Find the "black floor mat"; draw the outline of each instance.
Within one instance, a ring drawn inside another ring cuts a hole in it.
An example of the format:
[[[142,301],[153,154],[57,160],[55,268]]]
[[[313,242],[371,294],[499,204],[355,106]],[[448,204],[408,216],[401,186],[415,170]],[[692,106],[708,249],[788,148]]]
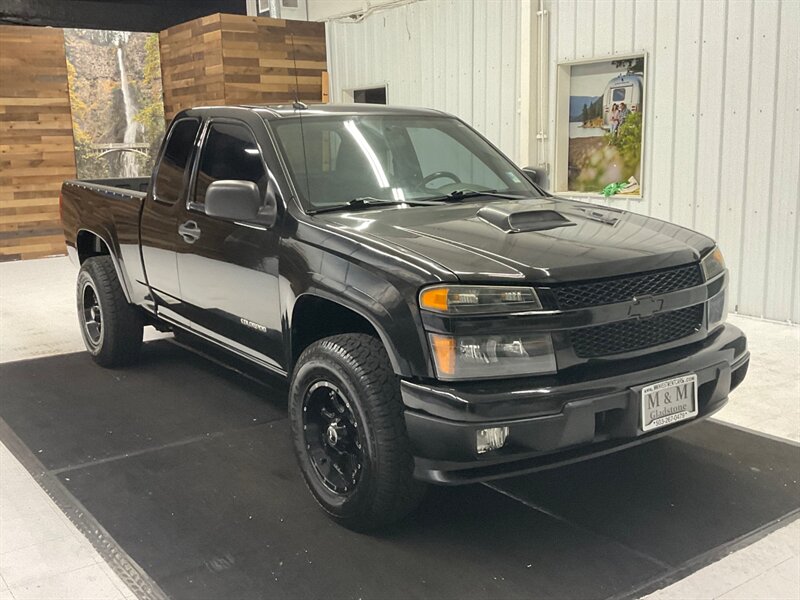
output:
[[[212,362],[205,360],[167,341],[145,344],[140,363],[128,369],[108,370],[97,367],[86,352],[0,365],[0,380],[3,399],[0,414],[48,470],[56,470],[131,453],[135,453],[286,417],[285,399],[286,391],[279,385],[260,385]]]
[[[380,536],[359,535],[332,524],[319,510],[300,479],[291,450],[285,417],[286,390],[282,384],[260,385],[166,342],[147,344],[142,365],[121,372],[96,368],[85,353],[0,365],[0,415],[19,438],[169,596],[189,599],[290,598],[605,598],[632,594],[724,554],[729,545],[798,512],[800,500],[797,476],[800,448],[709,421],[644,446],[581,464],[486,485],[433,489],[416,516]]]

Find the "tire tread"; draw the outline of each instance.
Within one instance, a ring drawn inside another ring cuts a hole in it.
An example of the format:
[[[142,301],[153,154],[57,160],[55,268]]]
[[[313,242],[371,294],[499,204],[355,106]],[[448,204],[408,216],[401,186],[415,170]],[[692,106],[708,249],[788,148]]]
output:
[[[393,371],[386,351],[381,341],[370,334],[336,334],[312,344],[300,355],[298,366],[316,355],[328,356],[332,354],[347,367],[366,393],[360,400],[364,410],[368,412],[379,455],[376,462],[380,471],[375,491],[367,511],[353,518],[343,517],[333,513],[320,503],[333,518],[350,528],[364,530],[376,529],[400,520],[416,508],[424,495],[425,485],[413,478],[414,462],[406,429],[398,377]]]
[[[103,344],[99,352],[93,355],[94,360],[102,366],[111,368],[129,365],[137,361],[142,343],[143,329],[143,318],[128,302],[123,291],[113,261],[109,255],[88,258],[83,264],[81,271],[87,275],[93,283],[101,304],[103,324]],[[78,291],[80,295],[81,282],[79,274]],[[78,302],[82,300],[79,295]]]

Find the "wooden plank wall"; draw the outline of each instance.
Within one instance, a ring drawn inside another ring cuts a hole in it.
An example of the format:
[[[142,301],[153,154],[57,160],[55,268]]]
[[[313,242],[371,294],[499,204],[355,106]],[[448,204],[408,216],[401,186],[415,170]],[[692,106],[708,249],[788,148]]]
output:
[[[180,110],[200,105],[217,105],[225,103],[222,59],[223,59],[222,43],[221,14],[215,14],[178,25],[163,31],[159,35],[165,115],[168,122]]]
[[[322,73],[327,69],[324,23],[285,20],[225,14],[217,14],[173,27],[160,33],[162,69],[166,117],[170,119],[180,110],[192,106],[214,104],[264,104],[292,101],[297,84],[299,98],[307,102],[321,102],[323,95]]]
[[[221,18],[223,47],[223,67],[225,83],[225,98],[227,104],[261,104],[286,102],[294,99],[294,91],[297,86],[299,100],[318,103],[322,101],[322,73],[327,67],[324,23],[275,19],[223,14]]]
[[[48,256],[65,252],[58,205],[60,187],[63,180],[76,176],[63,31],[57,29],[2,25],[0,29],[0,261]]]

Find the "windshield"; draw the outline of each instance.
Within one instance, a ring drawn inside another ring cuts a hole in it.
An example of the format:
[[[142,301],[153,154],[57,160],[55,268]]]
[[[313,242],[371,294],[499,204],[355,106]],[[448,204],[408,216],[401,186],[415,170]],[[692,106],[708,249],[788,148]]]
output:
[[[302,203],[307,210],[331,208],[359,198],[367,198],[394,201],[408,201],[438,198],[456,191],[491,191],[537,197],[542,196],[520,171],[467,126],[454,118],[438,117],[390,115],[373,115],[363,116],[343,115],[339,116],[303,118],[302,136],[299,117],[270,122],[284,155]]]

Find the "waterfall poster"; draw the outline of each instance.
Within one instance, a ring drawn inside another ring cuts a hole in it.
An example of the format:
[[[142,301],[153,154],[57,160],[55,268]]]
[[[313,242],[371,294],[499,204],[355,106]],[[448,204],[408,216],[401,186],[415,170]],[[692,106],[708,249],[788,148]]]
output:
[[[97,178],[149,176],[164,132],[164,115],[158,38],[157,34],[118,31],[75,29],[64,29],[77,171],[78,178]]]

